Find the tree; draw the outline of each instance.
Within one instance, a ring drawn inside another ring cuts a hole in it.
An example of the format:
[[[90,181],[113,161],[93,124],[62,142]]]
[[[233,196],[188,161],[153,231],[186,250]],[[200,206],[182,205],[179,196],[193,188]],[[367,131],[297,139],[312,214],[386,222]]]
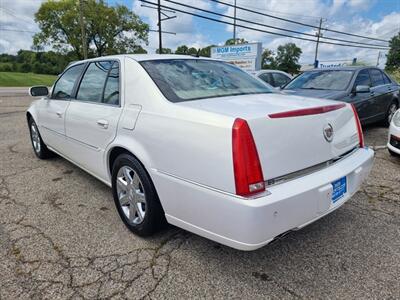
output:
[[[298,61],[302,52],[302,50],[293,43],[288,43],[284,45],[280,45],[277,50],[277,54],[275,58],[276,62],[276,67],[281,70],[291,74],[298,73],[301,67],[298,63]]]
[[[240,38],[236,38],[236,44],[246,44],[249,42],[245,40],[246,39]],[[225,45],[235,45],[235,39],[231,38],[231,39],[226,40]]]
[[[214,45],[210,45],[206,47],[200,49],[198,53],[199,53],[199,56],[206,57],[211,57],[211,48],[215,46]]]
[[[386,69],[391,71],[396,69],[400,69],[400,31],[397,35],[393,36],[389,42],[389,46],[390,48],[387,57],[386,65]]]
[[[142,42],[147,43],[148,31],[149,27],[137,15],[130,11],[126,6],[118,5],[114,7],[110,7],[105,4],[103,0],[98,1],[94,0],[85,0],[83,8],[84,23],[85,27],[88,54],[92,56],[100,56],[108,54],[114,54],[139,51],[144,48],[137,48]],[[38,11],[35,15],[35,19],[41,31],[34,36],[34,46],[40,46],[51,45],[54,49],[65,52],[72,49],[78,58],[83,58],[82,39],[81,30],[79,25],[79,1],[73,0],[63,0],[59,1],[49,0],[41,4]]]
[[[180,47],[179,45],[175,51],[175,54],[181,54],[185,55],[188,54],[188,50],[189,48],[185,45],[181,45]]]
[[[198,53],[198,49],[194,48],[196,47],[192,47],[188,49],[187,53],[188,55],[192,55],[196,56]]]
[[[165,54],[172,54],[172,49],[168,48],[162,48],[162,53]],[[159,50],[157,47],[156,52],[158,54],[159,54]]]
[[[277,68],[275,59],[273,51],[265,48],[262,54],[262,69],[275,69]]]

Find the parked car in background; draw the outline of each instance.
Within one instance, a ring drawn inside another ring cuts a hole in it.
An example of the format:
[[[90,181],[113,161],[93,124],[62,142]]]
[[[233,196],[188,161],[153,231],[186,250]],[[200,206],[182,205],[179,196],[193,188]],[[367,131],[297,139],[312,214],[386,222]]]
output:
[[[310,97],[322,98],[343,101],[354,105],[363,124],[371,123],[381,121],[388,127],[395,112],[399,107],[399,85],[383,71],[377,68],[371,67],[341,67],[343,68],[325,69],[317,69],[306,71],[297,77],[283,88],[282,92],[292,95],[300,95]]]
[[[278,88],[285,85],[292,80],[293,76],[289,74],[279,70],[261,70],[256,73],[255,76],[272,86]]]
[[[394,156],[400,157],[400,110],[398,110],[393,117],[389,128],[388,143],[387,145],[389,153]]]
[[[45,96],[40,100],[34,101],[26,113],[33,149],[38,158],[48,158],[52,151],[58,153],[111,187],[117,211],[125,224],[133,233],[143,236],[155,233],[165,221],[228,246],[245,250],[257,249],[289,231],[301,228],[332,212],[351,198],[372,168],[374,151],[364,146],[362,131],[357,114],[351,105],[332,101],[276,94],[262,82],[235,66],[221,61],[174,55],[120,55],[80,61],[71,65],[59,76],[49,96],[47,87],[33,87],[30,91],[33,96]]]

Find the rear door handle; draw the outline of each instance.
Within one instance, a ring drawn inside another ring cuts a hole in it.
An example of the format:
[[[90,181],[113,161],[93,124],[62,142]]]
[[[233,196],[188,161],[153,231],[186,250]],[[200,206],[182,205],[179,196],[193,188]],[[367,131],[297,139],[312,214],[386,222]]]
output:
[[[62,113],[58,111],[57,110],[56,115],[60,118],[62,118]]]
[[[370,95],[373,96],[375,95],[375,92],[370,92]]]
[[[98,120],[97,123],[99,126],[105,129],[107,129],[109,124],[107,120]]]

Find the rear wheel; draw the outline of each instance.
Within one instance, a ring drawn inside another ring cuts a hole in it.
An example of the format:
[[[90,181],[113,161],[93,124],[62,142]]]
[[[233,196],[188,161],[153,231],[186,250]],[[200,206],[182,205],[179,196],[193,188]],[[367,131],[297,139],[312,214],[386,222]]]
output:
[[[48,158],[52,156],[52,153],[47,147],[43,141],[40,134],[37,126],[35,122],[31,117],[28,122],[29,127],[30,131],[30,136],[32,145],[34,152],[38,158],[43,159],[44,159]]]
[[[141,236],[148,236],[158,231],[166,223],[163,209],[162,208],[152,181],[144,168],[134,157],[128,154],[123,154],[117,157],[113,165],[112,176],[112,188],[115,205],[120,216],[126,226],[133,232]]]
[[[393,101],[389,106],[385,116],[384,122],[383,120],[385,126],[388,128],[394,115],[398,108],[398,106],[397,102]]]

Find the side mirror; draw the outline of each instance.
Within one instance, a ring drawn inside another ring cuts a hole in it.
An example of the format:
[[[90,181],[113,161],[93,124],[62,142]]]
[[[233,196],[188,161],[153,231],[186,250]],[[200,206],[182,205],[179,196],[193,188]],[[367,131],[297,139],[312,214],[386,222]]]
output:
[[[29,94],[34,97],[45,96],[47,96],[49,93],[49,91],[47,87],[45,86],[34,86],[29,89]]]
[[[366,93],[370,92],[370,87],[366,85],[357,85],[355,91],[357,93]]]

